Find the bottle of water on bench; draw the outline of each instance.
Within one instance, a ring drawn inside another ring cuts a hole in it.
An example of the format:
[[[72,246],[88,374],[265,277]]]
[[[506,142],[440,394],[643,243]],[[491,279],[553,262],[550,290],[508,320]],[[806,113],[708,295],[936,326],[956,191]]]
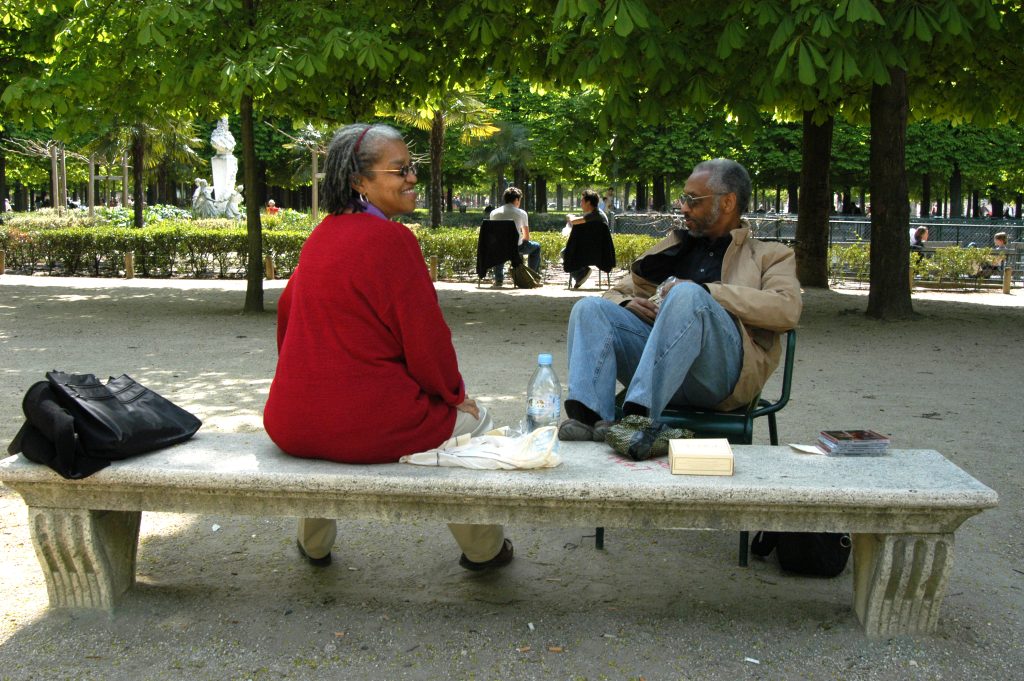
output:
[[[526,416],[527,428],[529,432],[545,426],[558,426],[560,418],[561,394],[561,387],[558,379],[552,368],[552,356],[547,353],[543,353],[538,356],[538,365],[529,383],[527,393],[527,412]]]

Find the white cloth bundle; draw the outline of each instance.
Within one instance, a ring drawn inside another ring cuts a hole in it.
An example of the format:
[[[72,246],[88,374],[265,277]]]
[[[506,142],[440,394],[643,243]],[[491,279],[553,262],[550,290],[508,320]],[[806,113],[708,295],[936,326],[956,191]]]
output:
[[[539,428],[528,434],[516,437],[507,436],[507,428],[492,431],[484,435],[470,438],[462,437],[450,439],[438,448],[401,457],[398,461],[417,465],[457,467],[476,469],[528,469],[560,466],[561,460],[557,452],[557,428],[553,426]]]

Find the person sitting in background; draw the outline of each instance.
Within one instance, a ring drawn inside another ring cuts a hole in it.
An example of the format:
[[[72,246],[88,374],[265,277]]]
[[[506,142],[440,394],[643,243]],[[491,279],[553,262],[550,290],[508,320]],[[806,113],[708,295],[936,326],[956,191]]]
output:
[[[276,206],[275,200],[271,199],[267,203],[267,207],[266,211],[268,215],[275,215],[280,212],[280,208]]]
[[[605,271],[610,271],[614,264],[614,248],[610,238],[608,217],[599,208],[601,198],[595,190],[587,189],[582,192],[580,203],[583,215],[579,216],[567,215],[567,227],[569,231],[567,244],[562,252],[564,269],[570,274],[570,285],[572,289],[579,289],[591,275],[592,271],[587,262],[597,263]]]
[[[989,262],[982,265],[978,271],[977,276],[982,277],[989,277],[995,275],[1001,275],[1005,266],[1008,248],[1007,245],[1009,235],[1005,232],[999,232],[993,235],[993,253]]]
[[[412,231],[391,219],[416,208],[416,168],[400,132],[386,125],[352,124],[339,129],[328,148],[322,194],[328,214],[305,241],[296,268],[278,302],[277,338],[279,358],[263,414],[266,433],[288,455],[354,464],[397,462],[401,456],[436,448],[455,435],[482,435],[493,428],[488,411],[468,396],[452,342],[422,252]],[[449,524],[449,528],[463,552],[458,564],[471,571],[504,566],[513,559],[513,548],[498,524]],[[298,551],[314,566],[327,566],[337,529],[334,519],[306,518],[299,521]]]
[[[490,212],[489,220],[510,220],[514,222],[519,233],[518,252],[522,255],[526,255],[528,260],[528,266],[539,273],[541,260],[541,247],[539,242],[528,240],[530,236],[528,214],[520,208],[523,193],[518,187],[508,187],[503,194],[504,205]],[[494,268],[494,288],[503,288],[504,262]]]
[[[919,227],[914,230],[913,239],[912,237],[910,248],[912,252],[923,254],[924,250],[924,244],[927,242],[929,235],[927,227]]]

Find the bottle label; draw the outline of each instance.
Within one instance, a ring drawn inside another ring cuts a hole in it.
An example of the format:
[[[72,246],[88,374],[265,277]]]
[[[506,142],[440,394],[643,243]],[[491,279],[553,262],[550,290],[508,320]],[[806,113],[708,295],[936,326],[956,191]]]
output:
[[[528,424],[531,430],[548,425],[557,425],[557,421],[560,415],[560,396],[556,394],[541,395],[528,397],[527,414]]]

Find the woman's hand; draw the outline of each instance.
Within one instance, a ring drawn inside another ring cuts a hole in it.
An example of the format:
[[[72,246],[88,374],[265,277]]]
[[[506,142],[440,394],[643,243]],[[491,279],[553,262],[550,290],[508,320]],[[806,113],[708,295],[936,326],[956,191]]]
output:
[[[474,418],[479,419],[480,417],[479,408],[474,400],[467,397],[463,402],[455,407],[459,411],[465,412],[471,414]]]

